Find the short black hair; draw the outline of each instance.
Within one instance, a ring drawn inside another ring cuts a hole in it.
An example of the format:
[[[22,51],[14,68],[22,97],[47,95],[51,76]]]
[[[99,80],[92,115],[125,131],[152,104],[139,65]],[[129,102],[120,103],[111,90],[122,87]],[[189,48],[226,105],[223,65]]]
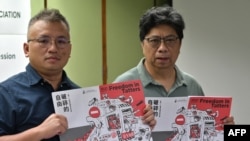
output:
[[[44,9],[42,10],[31,18],[29,22],[28,28],[36,22],[40,20],[42,20],[50,22],[61,22],[65,23],[66,27],[67,26],[69,32],[70,29],[69,24],[66,18],[62,15],[58,9]]]
[[[182,15],[179,13],[172,7],[168,5],[161,5],[163,6],[153,7],[149,9],[144,13],[140,19],[139,24],[139,36],[141,41],[143,41],[145,37],[149,32],[152,28],[158,25],[166,25],[170,26],[176,31],[178,36],[181,41],[184,37],[183,32],[185,25]]]

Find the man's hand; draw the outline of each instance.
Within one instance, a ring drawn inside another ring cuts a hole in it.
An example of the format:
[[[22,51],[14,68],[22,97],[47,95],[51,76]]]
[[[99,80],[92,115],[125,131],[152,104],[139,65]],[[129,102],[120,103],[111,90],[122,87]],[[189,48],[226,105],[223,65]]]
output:
[[[223,120],[224,125],[234,125],[235,124],[234,119],[234,117],[232,116],[229,117]]]
[[[156,122],[155,118],[154,113],[150,104],[147,104],[146,107],[145,106],[143,113],[144,111],[144,114],[142,118],[143,122],[149,125],[152,131],[156,124]]]
[[[68,123],[66,117],[62,115],[56,114],[51,114],[43,123],[36,127],[36,130],[38,130],[40,134],[39,134],[42,140],[43,139],[48,139],[56,135],[59,135],[64,133],[68,128]]]

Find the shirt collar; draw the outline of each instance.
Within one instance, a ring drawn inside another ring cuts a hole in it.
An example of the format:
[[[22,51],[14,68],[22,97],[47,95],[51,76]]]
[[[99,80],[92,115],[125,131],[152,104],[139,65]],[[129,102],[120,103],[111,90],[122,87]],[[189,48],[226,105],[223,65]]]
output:
[[[41,81],[45,81],[43,79],[31,65],[30,62],[26,67],[26,71],[29,85],[35,85],[41,82]],[[70,84],[71,81],[69,80],[67,76],[65,71],[63,69],[62,80],[61,85],[68,85],[66,86],[71,87]]]
[[[145,57],[141,59],[137,66],[138,71],[140,75],[140,78],[144,87],[148,85],[149,84],[154,84],[159,85],[159,84],[155,82],[153,78],[151,76],[146,69],[144,65],[145,59]],[[175,85],[179,85],[177,86],[183,85],[187,85],[187,84],[183,76],[183,72],[175,65],[175,67],[177,78],[175,82]]]
[[[34,85],[38,83],[42,80],[42,78],[37,72],[31,65],[32,64],[28,64],[26,67],[26,71],[29,85]]]

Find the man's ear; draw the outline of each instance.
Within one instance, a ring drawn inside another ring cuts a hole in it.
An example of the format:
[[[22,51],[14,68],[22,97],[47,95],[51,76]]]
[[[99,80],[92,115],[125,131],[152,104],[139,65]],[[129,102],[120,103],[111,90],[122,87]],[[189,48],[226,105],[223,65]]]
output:
[[[144,42],[142,41],[140,43],[142,49],[144,45]]]
[[[29,57],[29,44],[28,43],[24,43],[23,45],[23,49],[25,56],[25,57]]]

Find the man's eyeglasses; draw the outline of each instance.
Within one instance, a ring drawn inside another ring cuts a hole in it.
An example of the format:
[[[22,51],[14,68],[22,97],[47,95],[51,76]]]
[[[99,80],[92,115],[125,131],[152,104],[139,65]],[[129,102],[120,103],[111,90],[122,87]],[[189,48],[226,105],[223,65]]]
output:
[[[161,42],[162,40],[164,44],[168,47],[174,47],[176,45],[176,41],[180,38],[176,36],[172,36],[162,37],[164,38],[157,36],[152,36],[154,37],[149,37],[145,38],[150,45],[150,46],[154,48],[158,48],[161,44]]]
[[[40,46],[46,48],[50,47],[52,43],[52,41],[54,41],[55,45],[59,48],[64,48],[68,47],[68,46],[70,42],[71,41],[65,38],[61,37],[54,39],[54,40],[50,37],[40,37],[38,38],[32,39],[28,39],[28,42],[35,42],[39,43]]]

